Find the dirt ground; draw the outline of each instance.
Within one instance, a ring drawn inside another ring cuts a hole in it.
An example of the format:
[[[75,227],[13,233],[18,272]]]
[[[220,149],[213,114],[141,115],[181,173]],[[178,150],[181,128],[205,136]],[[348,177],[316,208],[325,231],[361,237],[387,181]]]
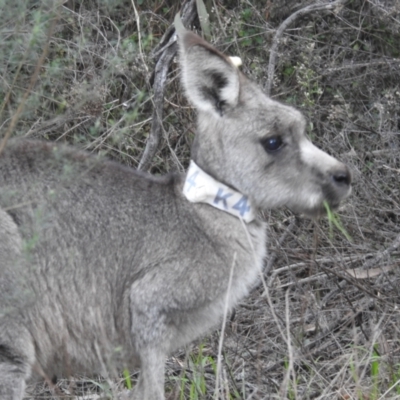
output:
[[[222,52],[242,58],[244,72],[268,91],[272,97],[300,109],[308,119],[307,132],[314,143],[349,166],[354,180],[353,191],[338,212],[337,226],[326,218],[317,223],[283,210],[265,213],[269,226],[268,256],[262,281],[229,317],[224,331],[219,330],[167,359],[166,391],[169,399],[210,399],[214,396],[219,343],[222,338],[221,399],[400,399],[400,5],[399,1],[359,0],[326,2],[286,0],[214,0],[205,3],[210,13],[211,40]],[[160,65],[174,16],[184,4],[170,0],[148,1],[100,0],[36,1],[16,0],[7,6],[0,2],[0,67],[1,133],[68,142],[93,152],[107,153],[110,157],[136,168],[142,163],[154,174],[177,170],[183,171],[190,159],[190,145],[195,134],[195,114],[185,99],[179,84],[177,62],[172,59],[161,100],[162,121],[158,128],[161,133],[155,154],[144,163],[145,148],[152,131],[153,111],[158,100],[156,65]],[[125,386],[135,383],[135,371],[128,371],[134,375],[109,382],[78,377],[74,380],[59,380],[51,391],[46,384],[28,387],[28,399],[125,397]],[[195,18],[191,28],[200,32],[199,20]]]

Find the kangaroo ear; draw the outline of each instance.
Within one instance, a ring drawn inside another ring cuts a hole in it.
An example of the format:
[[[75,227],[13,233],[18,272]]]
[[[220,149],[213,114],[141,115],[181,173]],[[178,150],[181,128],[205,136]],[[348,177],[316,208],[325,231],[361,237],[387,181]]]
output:
[[[187,96],[194,106],[200,110],[214,113],[219,116],[223,116],[226,109],[237,106],[239,95],[239,72],[235,63],[229,57],[225,56],[204,40],[190,31],[184,31],[180,29],[177,33],[179,37],[180,61],[182,69],[182,80]]]
[[[180,17],[180,13],[178,12],[175,17],[174,20],[174,24],[175,30],[178,36],[181,37],[187,32],[186,28],[184,26]]]

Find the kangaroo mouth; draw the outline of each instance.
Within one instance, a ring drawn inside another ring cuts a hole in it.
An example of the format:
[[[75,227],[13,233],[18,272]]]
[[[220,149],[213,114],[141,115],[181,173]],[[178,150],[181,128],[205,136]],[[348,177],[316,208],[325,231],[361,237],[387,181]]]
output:
[[[346,196],[338,198],[339,197],[329,199],[325,197],[325,198],[322,202],[318,204],[313,207],[307,208],[309,207],[303,207],[305,208],[299,206],[289,207],[290,210],[296,213],[301,214],[309,218],[314,219],[318,219],[323,216],[325,216],[331,211],[335,211],[339,208],[342,203],[342,201]]]
[[[318,219],[322,217],[326,216],[333,212],[337,211],[341,205],[343,199],[332,201],[324,200],[320,206],[312,210],[307,210],[303,211],[303,215],[304,214],[308,217],[314,219]]]
[[[324,199],[318,208],[317,214],[321,215],[325,215],[329,213],[329,211],[333,211],[337,210],[340,206],[343,200],[349,196],[351,192],[351,185],[346,183],[346,185],[335,185],[337,186],[328,185],[323,188]]]

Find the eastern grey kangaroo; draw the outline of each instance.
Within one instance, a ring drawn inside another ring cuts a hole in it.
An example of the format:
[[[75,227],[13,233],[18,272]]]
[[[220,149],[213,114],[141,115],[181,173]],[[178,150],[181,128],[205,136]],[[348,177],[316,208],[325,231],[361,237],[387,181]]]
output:
[[[226,301],[231,309],[256,284],[266,253],[266,226],[258,215],[258,211],[284,206],[310,216],[321,214],[325,200],[334,208],[350,193],[351,175],[346,166],[313,145],[305,135],[305,121],[300,112],[267,97],[257,85],[246,78],[231,59],[193,33],[180,28],[178,34],[183,88],[198,114],[198,127],[192,150],[192,161],[187,173],[154,177],[63,145],[18,139],[10,140],[0,156],[0,400],[21,400],[26,382],[37,375],[54,376],[113,374],[122,369],[140,367],[141,373],[132,398],[140,400],[164,400],[164,360],[167,355],[214,328],[221,319]],[[227,300],[228,281],[232,270],[232,281]]]

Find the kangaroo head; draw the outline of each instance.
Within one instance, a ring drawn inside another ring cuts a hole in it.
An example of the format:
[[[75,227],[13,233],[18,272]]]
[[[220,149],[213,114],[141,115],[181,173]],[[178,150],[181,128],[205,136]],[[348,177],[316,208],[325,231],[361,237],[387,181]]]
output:
[[[313,145],[305,134],[305,119],[299,111],[271,99],[254,83],[245,77],[237,67],[237,61],[229,58],[198,36],[180,26],[177,30],[180,53],[183,86],[188,98],[198,111],[198,128],[192,151],[192,158],[199,167],[216,179],[248,196],[253,205],[259,209],[267,209],[286,206],[294,211],[314,216],[323,211],[323,202],[327,201],[332,208],[337,207],[342,199],[350,193],[351,174],[346,166]]]

